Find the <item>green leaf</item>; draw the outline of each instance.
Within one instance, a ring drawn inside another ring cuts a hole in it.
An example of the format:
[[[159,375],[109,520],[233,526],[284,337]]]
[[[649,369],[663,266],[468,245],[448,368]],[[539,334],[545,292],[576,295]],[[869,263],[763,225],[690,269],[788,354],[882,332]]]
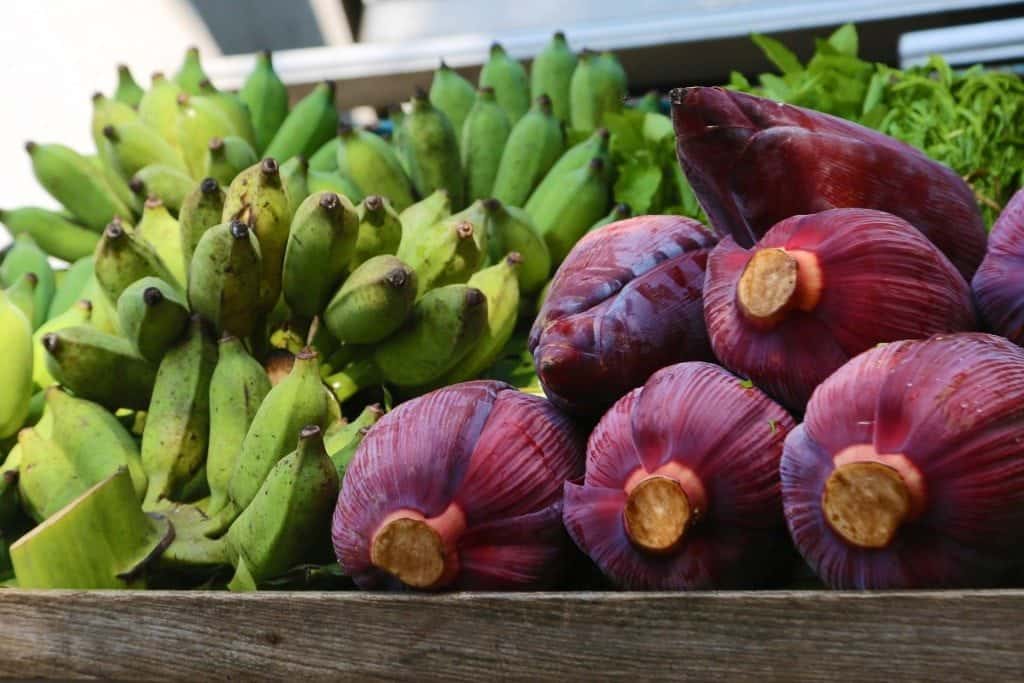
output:
[[[611,134],[610,147],[614,154],[627,155],[645,149],[646,143],[643,134],[643,124],[646,113],[634,110],[629,110],[619,113],[609,113],[605,115],[604,124]]]
[[[753,389],[754,385],[750,379],[744,379],[740,381],[741,388],[746,389]]]
[[[730,74],[730,78],[727,88],[743,91],[748,91],[751,89],[751,85],[748,79],[741,73],[733,70]]]
[[[839,54],[852,57],[856,57],[859,49],[859,43],[857,31],[853,24],[847,23],[836,30],[828,39],[828,44],[834,48]]]
[[[751,39],[762,51],[769,60],[785,75],[796,74],[802,71],[803,67],[795,54],[779,41],[764,35],[755,33],[751,35]]]
[[[619,176],[615,183],[614,192],[615,203],[626,203],[632,207],[634,215],[641,215],[647,213],[658,190],[662,180],[662,170],[656,166],[636,160],[632,160],[619,168]]]

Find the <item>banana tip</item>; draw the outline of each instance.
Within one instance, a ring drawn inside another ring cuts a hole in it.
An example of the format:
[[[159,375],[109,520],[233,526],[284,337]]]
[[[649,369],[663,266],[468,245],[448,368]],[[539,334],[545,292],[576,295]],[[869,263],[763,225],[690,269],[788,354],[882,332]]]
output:
[[[277,161],[274,158],[268,157],[262,160],[260,164],[260,169],[263,174],[268,175],[277,175],[279,171],[279,166]]]
[[[156,287],[147,287],[143,292],[143,302],[148,306],[155,306],[163,302],[165,297],[162,291]]]
[[[310,424],[302,427],[299,437],[304,440],[312,439],[321,436],[321,428],[315,424]]]
[[[468,288],[465,297],[466,304],[471,307],[476,307],[486,302],[486,297],[482,291],[476,288]]]
[[[129,182],[129,188],[134,194],[139,195],[143,194],[145,191],[145,184],[141,178],[137,176],[133,176]]]
[[[370,195],[364,199],[364,205],[367,210],[374,211],[380,211],[384,205],[383,197],[379,195]]]
[[[224,142],[222,138],[218,137],[212,137],[209,141],[208,146],[209,150],[215,152],[223,150],[224,146]]]
[[[43,335],[42,344],[45,349],[52,354],[56,353],[58,351],[60,344],[59,337],[53,333]]]
[[[200,185],[200,189],[203,194],[209,195],[219,191],[219,185],[216,179],[212,177],[208,177],[203,179]]]
[[[336,193],[330,192],[325,192],[318,201],[320,207],[328,211],[336,211],[340,206],[340,198]]]
[[[37,147],[37,143],[33,141],[27,141],[24,146],[26,151],[31,155]]]
[[[148,209],[153,210],[163,207],[163,203],[162,199],[158,196],[154,195],[149,195],[146,199],[144,203],[144,209]]]
[[[244,222],[237,220],[232,220],[230,226],[230,231],[233,237],[237,239],[242,239],[247,237],[249,233],[249,227]]]

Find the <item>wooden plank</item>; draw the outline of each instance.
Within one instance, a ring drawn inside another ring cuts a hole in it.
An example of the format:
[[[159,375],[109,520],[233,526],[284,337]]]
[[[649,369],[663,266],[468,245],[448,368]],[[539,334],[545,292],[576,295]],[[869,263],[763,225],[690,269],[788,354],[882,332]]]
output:
[[[346,593],[270,593],[247,595],[198,592],[0,592],[0,676],[234,679],[341,676],[351,678],[479,680],[485,679],[600,680],[628,677],[637,680],[859,680],[1024,680],[1024,590],[1004,591],[864,593],[801,591],[666,594],[646,593],[579,593],[422,595]]]

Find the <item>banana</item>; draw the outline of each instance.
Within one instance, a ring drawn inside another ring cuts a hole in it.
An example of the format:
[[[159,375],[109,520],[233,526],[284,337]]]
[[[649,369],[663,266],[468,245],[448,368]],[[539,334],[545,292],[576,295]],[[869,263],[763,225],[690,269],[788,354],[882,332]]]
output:
[[[326,172],[338,170],[337,154],[340,143],[340,138],[335,136],[319,147],[309,158],[308,169],[314,171]]]
[[[144,93],[144,91],[135,80],[128,66],[123,64],[117,66],[118,76],[117,85],[114,94],[114,99],[131,107],[136,108],[139,104]]]
[[[202,67],[200,59],[199,51],[197,47],[189,47],[185,53],[183,61],[178,71],[173,77],[175,82],[186,92],[190,94],[199,94],[200,90],[200,83],[208,78]]]
[[[292,215],[288,196],[281,177],[278,162],[268,157],[238,175],[227,190],[221,222],[239,220],[247,224],[256,236],[259,245],[261,260],[260,297],[260,310],[267,313],[274,308],[280,296],[282,266]]]
[[[100,403],[111,409],[124,408],[143,410],[148,405],[156,374],[156,368],[136,353],[126,339],[102,332],[91,325],[80,325],[61,329],[46,335],[41,340],[46,353],[48,370],[56,380],[82,398]]]
[[[149,480],[143,505],[150,510],[158,508],[163,501],[180,500],[184,488],[200,474],[205,483],[205,473],[200,473],[205,462],[210,424],[209,407],[210,382],[217,360],[217,348],[209,338],[200,317],[194,316],[189,323],[185,337],[167,352],[160,364],[150,402],[141,447],[141,462]]]
[[[650,90],[634,105],[635,109],[649,113],[661,114],[661,94],[656,90]]]
[[[445,115],[432,106],[425,92],[418,89],[412,100],[411,111],[403,120],[399,141],[400,149],[409,167],[409,174],[416,192],[423,198],[441,187],[448,191],[453,206],[461,209],[463,205],[464,185],[458,143],[453,127]]]
[[[320,314],[346,274],[356,249],[357,237],[361,237],[361,222],[355,208],[345,197],[329,192],[311,194],[299,206],[293,218],[286,248],[282,273],[282,292],[286,302],[294,313],[308,319]]]
[[[129,177],[133,176],[146,166],[153,164],[161,164],[173,167],[183,172],[188,172],[184,157],[154,129],[141,121],[135,121],[119,124],[109,124],[103,128],[103,134],[110,141],[122,173]]]
[[[141,168],[132,178],[129,185],[131,190],[137,197],[144,198],[154,197],[159,198],[168,209],[175,213],[179,213],[186,197],[192,192],[196,184],[194,180],[187,174],[176,168],[161,164],[154,164]],[[146,207],[143,206],[143,215]]]
[[[158,365],[165,354],[182,336],[188,323],[189,312],[184,300],[173,286],[155,277],[145,277],[133,283],[126,288],[117,301],[117,310],[120,328],[136,353],[151,363]]]
[[[336,467],[325,451],[321,426],[310,424],[299,430],[297,448],[275,464],[268,474],[252,504],[245,509],[227,532],[226,539],[237,568],[235,576],[227,586],[232,590],[253,590],[263,581],[280,575],[308,558],[309,553],[318,544],[328,545],[331,512],[339,492],[339,480]]]
[[[216,226],[205,232],[193,255],[189,277],[188,296],[191,309],[212,323],[217,331],[245,337],[253,333],[257,319],[260,293],[261,253],[256,237],[246,224],[236,220]]]
[[[209,515],[218,514],[228,501],[228,486],[245,436],[262,402],[272,387],[264,369],[245,349],[238,337],[227,335],[220,339],[218,360],[211,379],[209,400],[210,416],[210,433],[206,473],[211,496],[207,509]]]
[[[77,302],[84,298],[84,292],[93,274],[93,261],[91,254],[74,261],[64,272],[64,277],[57,287],[48,309],[47,320],[51,320],[60,314],[69,309]]]
[[[55,275],[46,255],[29,235],[21,234],[16,237],[12,245],[8,250],[0,267],[0,285],[10,287],[24,274],[33,273],[37,279],[33,297],[33,314],[29,322],[33,330],[37,328],[46,320],[48,310],[55,291]]]
[[[184,199],[178,215],[184,253],[187,262],[191,263],[193,253],[201,238],[208,229],[221,223],[225,196],[224,191],[214,178],[205,178]]]
[[[402,235],[412,234],[429,227],[443,220],[451,215],[451,206],[450,197],[447,191],[443,189],[439,189],[402,211],[399,216],[402,227]]]
[[[530,98],[535,101],[540,95],[545,94],[551,99],[553,112],[556,118],[564,123],[568,123],[570,119],[570,87],[572,76],[577,64],[577,58],[569,47],[564,32],[558,31],[553,36],[550,42],[533,60],[530,72]]]
[[[466,182],[466,201],[473,201],[491,196],[501,160],[511,129],[511,124],[505,111],[497,104],[493,88],[485,87],[477,91],[476,99],[468,114],[461,131],[460,148],[462,166]]]
[[[337,165],[340,173],[353,181],[363,195],[378,194],[388,198],[396,210],[400,211],[411,205],[414,201],[411,183],[394,151],[388,143],[374,133],[354,128],[347,125],[340,125],[338,131]]]
[[[320,378],[318,356],[313,349],[305,349],[296,356],[292,370],[286,378],[271,389],[257,411],[243,441],[229,484],[229,495],[235,511],[244,510],[253,500],[272,469],[290,450],[299,431],[306,425],[326,426],[328,418],[328,401]]]
[[[553,115],[550,98],[546,95],[541,95],[529,112],[516,123],[511,132],[503,151],[493,190],[494,197],[511,206],[522,206],[539,183],[564,151],[564,139],[561,122]]]
[[[365,196],[352,180],[342,175],[338,170],[328,171],[319,171],[309,170],[307,176],[307,189],[308,193],[323,192],[334,192],[347,198],[353,203],[361,201]]]
[[[601,55],[589,50],[585,50],[581,53],[570,84],[570,120],[572,129],[589,133],[602,125],[605,114],[621,111],[626,92],[621,70],[611,53]]]
[[[126,179],[121,173],[119,164],[114,156],[112,145],[105,137],[107,153],[111,154],[111,162],[106,161],[100,154],[85,157],[101,175],[103,181],[116,198],[126,206],[131,212],[126,218],[133,221],[141,213],[143,200],[132,191],[130,184],[130,180]]]
[[[411,267],[417,274],[419,296],[436,287],[448,284],[466,282],[486,258],[487,248],[485,226],[461,218],[456,215],[403,238],[397,251],[398,258]]]
[[[210,142],[214,139],[237,135],[237,131],[232,123],[224,114],[209,98],[182,93],[178,97],[178,141],[189,172],[193,178],[198,179],[208,174],[206,168]]]
[[[70,148],[59,144],[40,144],[28,142],[25,147],[31,159],[34,173],[40,184],[84,225],[98,231],[116,216],[128,219],[132,216],[132,210],[119,199],[89,160]]]
[[[116,309],[116,300],[111,300],[93,272],[89,278],[82,292],[81,296],[92,303],[92,314],[89,322],[95,329],[112,335],[119,336],[121,331]]]
[[[238,173],[254,164],[259,160],[255,151],[245,139],[235,136],[228,136],[223,138],[217,137],[210,138],[205,156],[202,175],[206,177],[213,177],[223,185],[229,185]]]
[[[429,98],[434,107],[444,113],[457,133],[461,131],[467,116],[474,103],[476,95],[473,85],[467,80],[451,68],[442,59],[439,68],[435,71],[429,93]]]
[[[178,111],[177,98],[185,91],[173,80],[167,79],[161,72],[157,72],[152,75],[151,86],[144,94],[138,106],[138,119],[159,133],[163,140],[174,148],[178,145]],[[133,119],[106,121],[106,124],[124,124]],[[94,125],[94,139],[98,136]],[[101,127],[98,135],[103,135]]]
[[[333,136],[336,130],[338,115],[334,102],[335,88],[333,82],[326,81],[317,85],[310,94],[298,102],[284,120],[263,153],[265,157],[271,157],[283,163],[293,156],[301,154],[308,158]]]
[[[340,480],[344,474],[365,434],[385,413],[378,404],[372,404],[363,409],[361,413],[350,423],[338,422],[332,423],[324,435],[324,443],[325,449],[334,463]]]
[[[627,203],[617,203],[608,214],[596,222],[589,228],[587,232],[591,232],[611,223],[630,218],[632,215],[632,209]]]
[[[36,330],[32,338],[33,359],[32,366],[32,377],[35,385],[41,388],[45,388],[57,383],[48,370],[42,339],[48,334],[65,328],[89,323],[92,316],[93,305],[88,299],[82,299],[66,310],[54,316]]]
[[[18,492],[22,507],[26,514],[37,522],[42,522],[60,510],[88,489],[88,485],[76,471],[74,464],[65,452],[52,439],[44,437],[34,427],[18,432],[18,445],[21,452],[18,473]]]
[[[249,146],[254,146],[256,142],[251,116],[247,105],[236,94],[218,90],[209,79],[199,83],[200,91],[200,98],[209,102],[212,107],[219,109],[222,115],[230,122],[236,136],[244,139]],[[255,149],[252,156],[256,156]]]
[[[27,272],[19,276],[6,290],[7,296],[11,304],[21,311],[27,320],[32,321],[33,330],[35,330],[35,294],[39,280],[35,273]],[[45,318],[45,314],[41,317]]]
[[[483,208],[487,215],[487,240],[490,263],[498,263],[507,254],[513,252],[520,254],[522,263],[515,269],[520,292],[525,295],[533,294],[541,288],[548,279],[551,269],[551,257],[546,243],[537,230],[529,216],[523,209],[503,205],[499,200],[491,198],[483,201]]]
[[[255,147],[258,153],[263,153],[287,116],[289,100],[287,88],[274,71],[271,52],[267,49],[257,53],[254,67],[243,84],[238,94],[241,101],[248,107],[255,136]]]
[[[9,437],[21,427],[28,413],[29,402],[32,392],[32,372],[33,364],[32,333],[30,323],[20,310],[13,305],[5,292],[0,289],[0,338],[4,352],[0,356],[0,375],[3,379],[4,389],[0,393],[0,439]]]
[[[550,196],[530,214],[539,232],[547,242],[553,263],[559,264],[587,229],[603,216],[607,210],[611,188],[604,160],[600,157],[595,157],[588,166],[568,174],[565,179],[562,192]]]
[[[101,481],[123,467],[128,470],[136,494],[141,500],[146,490],[147,480],[136,441],[115,416],[101,405],[82,399],[73,397],[59,387],[53,386],[45,391],[45,403],[52,420],[48,436],[64,453],[73,464],[76,472],[88,487]]]
[[[414,304],[417,291],[416,274],[414,270],[392,255],[379,255],[364,262],[351,273],[335,296],[329,302],[324,313],[324,322],[334,337],[346,344],[371,344],[382,340],[396,331],[405,321]]]
[[[303,155],[296,155],[280,166],[280,170],[289,200],[290,209],[293,215],[301,203],[310,193],[308,187],[308,176],[310,164]]]
[[[187,267],[180,226],[178,222],[169,212],[167,208],[158,197],[150,197],[145,203],[142,217],[135,229],[135,237],[149,245],[162,263],[166,266],[173,278],[169,283],[174,284],[183,290],[187,280]]]
[[[627,93],[627,89],[628,85],[626,72],[617,58],[611,51],[603,51],[598,58],[598,65],[608,76],[617,85],[619,94],[618,103],[621,105]]]
[[[405,117],[405,113],[401,104],[396,103],[388,106],[388,117],[385,121],[389,127],[390,133],[390,141],[407,175],[411,175],[409,160],[405,153],[405,145],[403,135],[403,128]],[[455,131],[457,135],[459,131]]]
[[[378,195],[372,195],[365,198],[356,208],[358,220],[358,236],[349,265],[350,270],[354,270],[365,261],[375,256],[396,253],[403,236],[403,226],[400,218],[388,200]]]
[[[97,151],[98,165],[107,184],[117,198],[137,214],[141,209],[141,205],[128,186],[126,174],[122,170],[112,143],[103,135],[103,129],[108,125],[139,121],[137,112],[131,107],[114,99],[107,98],[101,93],[95,93],[92,98],[93,108],[91,123],[91,135]]]
[[[564,184],[569,174],[587,166],[593,158],[598,157],[603,158],[606,164],[610,162],[609,151],[610,134],[607,129],[602,128],[597,130],[586,139],[567,150],[555,163],[538,186],[533,192],[523,208],[531,214],[552,195],[556,196],[564,193]]]
[[[503,47],[497,42],[491,46],[488,60],[481,69],[479,80],[479,87],[493,87],[498,104],[506,111],[513,126],[524,116],[530,107],[530,88],[525,68],[517,61],[509,57]]]

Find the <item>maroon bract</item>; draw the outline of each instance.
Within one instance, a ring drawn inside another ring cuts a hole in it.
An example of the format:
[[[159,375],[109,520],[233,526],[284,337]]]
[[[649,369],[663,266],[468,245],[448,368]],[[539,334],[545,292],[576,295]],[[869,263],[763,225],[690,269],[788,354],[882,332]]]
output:
[[[777,571],[787,549],[777,471],[784,438],[794,424],[788,413],[756,388],[748,387],[724,369],[708,363],[690,362],[669,366],[653,374],[645,384],[622,397],[601,419],[589,440],[584,484],[565,484],[564,522],[571,537],[610,579],[622,587],[634,589],[683,589],[752,586],[761,584]]]
[[[705,317],[712,348],[724,366],[752,381],[792,410],[801,412],[815,387],[850,358],[881,342],[926,337],[934,333],[973,330],[976,323],[969,287],[961,275],[942,253],[905,221],[885,212],[862,209],[837,209],[786,219],[774,226],[752,250],[739,247],[731,238],[725,238],[710,255],[704,295]]]
[[[642,216],[610,224],[585,236],[570,253],[553,277],[549,294],[531,330],[529,345],[540,381],[550,399],[564,409],[579,414],[598,415],[629,390],[642,384],[656,369],[684,360],[708,360],[712,358],[703,319],[701,298],[708,252],[717,240],[698,221],[678,216]]]
[[[561,522],[561,493],[564,481],[583,473],[583,442],[568,419],[542,398],[525,394],[501,382],[475,381],[447,387],[402,404],[382,418],[366,434],[345,477],[333,519],[332,536],[339,563],[361,588],[410,588],[535,589],[547,587],[559,578],[569,546]]]
[[[993,331],[1012,340],[1019,345],[1024,345],[1024,189],[1017,192],[1006,205],[994,225],[988,243],[987,253],[972,281],[972,287],[981,317]]]
[[[787,437],[781,465],[782,492],[786,517],[794,542],[809,564],[828,585],[837,588],[880,589],[983,586],[998,582],[1020,558],[1024,536],[1024,350],[999,337],[976,332],[885,344],[856,357],[817,388],[809,404],[804,422]]]
[[[684,171],[717,233],[731,236],[742,246],[752,246],[773,224],[791,216],[844,207],[872,208],[895,214],[922,231],[969,280],[984,256],[986,237],[983,221],[971,189],[955,172],[908,145],[868,128],[822,113],[716,87],[694,87],[674,90],[672,96],[678,155]]]

